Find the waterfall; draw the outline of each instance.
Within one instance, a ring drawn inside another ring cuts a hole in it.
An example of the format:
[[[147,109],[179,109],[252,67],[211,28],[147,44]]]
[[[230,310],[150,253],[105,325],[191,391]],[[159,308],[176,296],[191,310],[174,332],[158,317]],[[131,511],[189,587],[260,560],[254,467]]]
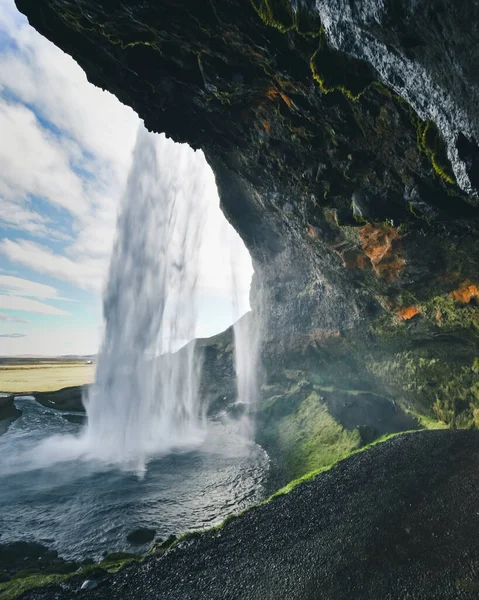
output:
[[[251,311],[234,323],[234,338],[235,368],[237,380],[237,403],[243,407],[243,417],[241,421],[241,433],[252,441],[254,434],[254,421],[256,408],[259,397],[259,374],[261,327],[260,320],[256,311]]]
[[[149,455],[200,442],[205,435],[205,417],[198,393],[200,369],[195,358],[194,341],[175,353],[180,345],[194,339],[196,324],[195,295],[198,272],[198,255],[203,227],[202,212],[197,199],[204,191],[208,165],[184,145],[169,143],[140,127],[117,229],[117,238],[113,250],[104,301],[105,334],[98,360],[96,379],[86,398],[88,423],[85,435],[89,451],[101,459],[133,466],[137,470],[142,471]]]

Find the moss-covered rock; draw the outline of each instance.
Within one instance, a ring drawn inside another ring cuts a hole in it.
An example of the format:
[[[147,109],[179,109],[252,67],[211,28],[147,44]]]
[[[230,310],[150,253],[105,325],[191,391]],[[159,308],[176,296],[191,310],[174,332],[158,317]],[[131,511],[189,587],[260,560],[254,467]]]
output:
[[[14,542],[9,544],[0,544],[0,598],[7,600],[13,600],[29,590],[60,583],[70,586],[72,590],[77,591],[85,580],[103,580],[132,562],[142,560],[142,556],[129,553],[118,552],[109,554],[99,563],[88,560],[81,565],[59,557],[57,552],[37,542]]]

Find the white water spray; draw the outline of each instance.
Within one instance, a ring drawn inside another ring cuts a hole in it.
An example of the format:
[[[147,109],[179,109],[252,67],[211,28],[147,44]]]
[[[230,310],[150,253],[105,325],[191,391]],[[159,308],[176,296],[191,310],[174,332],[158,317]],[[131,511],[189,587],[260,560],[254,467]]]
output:
[[[233,329],[234,337],[234,357],[236,377],[237,399],[237,404],[243,408],[243,415],[240,421],[240,435],[253,442],[255,430],[255,415],[260,394],[261,346],[264,322],[263,299],[260,290],[255,296],[255,305],[252,310],[240,317],[240,289],[241,289],[238,265],[231,255],[230,260],[230,267],[232,279],[233,303],[233,311],[235,318]]]
[[[237,379],[237,402],[245,408],[241,424],[241,434],[252,441],[254,435],[255,413],[259,397],[260,387],[259,375],[260,357],[261,323],[257,312],[251,311],[234,323],[235,363],[235,368]]]
[[[211,198],[214,184],[211,171],[203,156],[185,145],[174,144],[159,136],[148,134],[142,126],[138,133],[132,166],[117,225],[117,237],[111,259],[108,282],[104,297],[105,334],[98,359],[96,379],[85,399],[88,421],[80,435],[53,435],[15,458],[15,464],[28,469],[81,459],[92,463],[95,469],[116,465],[143,474],[148,458],[177,449],[207,446],[207,408],[199,393],[200,370],[195,349],[197,322],[196,302],[200,286],[203,303],[210,293],[228,293],[224,286],[229,274],[224,255],[218,257],[214,239],[224,221],[216,221]],[[236,447],[240,438],[246,450],[253,438],[253,417],[258,394],[257,366],[259,361],[260,322],[250,312],[235,325],[238,404],[244,405],[243,417],[230,441]],[[234,254],[229,271],[234,279],[231,290],[236,321],[245,309],[244,276],[249,270],[239,238],[232,237],[227,245]],[[213,271],[216,279],[209,293],[205,282]],[[209,229],[208,236],[203,235],[206,220]]]
[[[106,461],[122,463],[142,471],[148,456],[200,442],[206,433],[204,413],[198,394],[199,366],[195,360],[194,343],[190,343],[178,353],[172,354],[180,345],[194,338],[196,325],[195,294],[198,269],[198,254],[203,226],[199,197],[204,191],[208,166],[183,145],[157,144],[156,138],[141,127],[139,132],[118,226],[117,237],[112,256],[108,283],[104,298],[105,335],[98,361],[96,380],[86,399],[88,422],[85,436],[89,452]]]

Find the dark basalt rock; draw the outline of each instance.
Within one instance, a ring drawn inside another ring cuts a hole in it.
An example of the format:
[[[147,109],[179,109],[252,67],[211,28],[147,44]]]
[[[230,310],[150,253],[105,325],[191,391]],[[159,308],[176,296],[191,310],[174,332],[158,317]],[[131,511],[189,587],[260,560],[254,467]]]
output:
[[[6,432],[11,423],[22,415],[22,411],[16,408],[14,402],[15,398],[14,394],[9,396],[0,397],[0,435]]]
[[[157,530],[141,527],[143,528],[138,528],[134,530],[127,535],[127,540],[130,544],[139,545],[145,544],[152,541],[154,538]]]
[[[37,542],[30,542],[21,541],[4,544],[0,544],[0,571],[10,574],[14,574],[28,569],[43,570],[54,567],[60,568],[67,564],[64,560],[58,557],[58,553],[44,545]],[[74,569],[78,568],[77,564]]]
[[[75,412],[84,412],[85,408],[83,404],[83,396],[86,392],[88,386],[71,386],[52,392],[35,392],[34,395],[36,401],[46,407],[62,411]]]
[[[479,216],[476,167],[479,159],[478,82],[479,14],[475,0],[452,4],[444,0],[324,1],[317,14],[314,2],[279,0],[102,0],[15,0],[32,25],[79,62],[91,82],[114,93],[141,116],[148,128],[203,150],[214,171],[224,213],[242,237],[253,258],[256,274],[252,291],[253,306],[267,316],[263,354],[267,385],[276,385],[286,369],[298,373],[297,382],[366,392],[393,399],[403,408],[453,427],[478,427],[479,421],[479,284]],[[204,350],[212,365],[222,349]]]
[[[20,410],[16,408],[14,402],[16,396],[13,395],[6,396],[0,397],[0,420],[18,417],[22,414]]]

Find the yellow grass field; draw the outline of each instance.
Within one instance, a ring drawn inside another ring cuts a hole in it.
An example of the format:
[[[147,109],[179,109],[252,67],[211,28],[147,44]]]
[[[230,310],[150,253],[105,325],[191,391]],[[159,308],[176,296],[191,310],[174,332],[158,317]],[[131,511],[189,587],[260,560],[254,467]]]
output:
[[[55,391],[64,387],[81,385],[90,383],[94,380],[96,364],[85,364],[85,361],[67,361],[63,362],[59,361],[22,363],[17,364],[13,363],[0,365],[0,392],[11,392],[15,393],[26,392],[38,392]]]

